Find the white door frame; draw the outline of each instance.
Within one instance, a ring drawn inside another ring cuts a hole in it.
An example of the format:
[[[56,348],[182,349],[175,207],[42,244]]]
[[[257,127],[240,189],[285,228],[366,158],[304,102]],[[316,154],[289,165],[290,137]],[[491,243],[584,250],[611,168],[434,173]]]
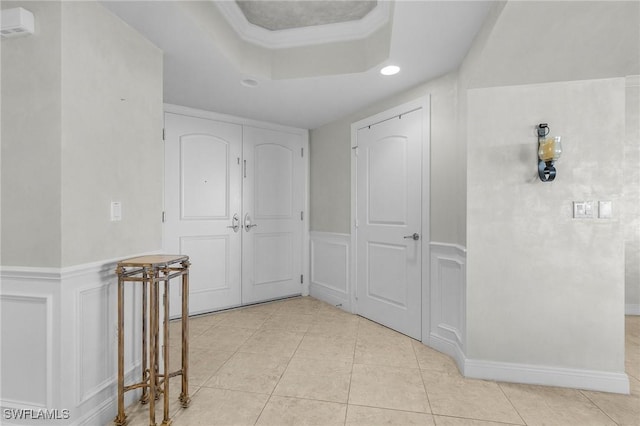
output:
[[[304,153],[303,172],[305,181],[303,186],[304,190],[303,196],[304,214],[302,228],[302,268],[304,276],[304,280],[301,291],[302,296],[309,296],[310,270],[310,257],[309,253],[310,241],[309,232],[310,200],[309,193],[310,185],[309,132],[307,129],[303,129],[291,127],[240,117],[208,111],[166,103],[164,103],[164,113],[173,113],[187,116],[261,128],[298,134],[303,137],[302,146]],[[164,185],[164,169],[163,172],[163,207],[165,190]],[[163,225],[163,234],[162,238],[164,250],[165,230]]]
[[[357,230],[355,226],[357,215],[357,159],[355,153],[357,145],[357,132],[360,128],[375,124],[410,111],[421,109],[423,122],[422,175],[422,237],[420,241],[422,253],[422,297],[421,312],[422,340],[423,344],[429,344],[430,317],[430,132],[430,95],[426,94],[425,96],[415,100],[392,108],[351,124],[351,223],[350,256],[352,260],[349,266],[350,282],[354,284],[351,289],[351,313],[358,314],[358,306],[356,298],[357,292],[357,264],[358,260],[357,247]]]

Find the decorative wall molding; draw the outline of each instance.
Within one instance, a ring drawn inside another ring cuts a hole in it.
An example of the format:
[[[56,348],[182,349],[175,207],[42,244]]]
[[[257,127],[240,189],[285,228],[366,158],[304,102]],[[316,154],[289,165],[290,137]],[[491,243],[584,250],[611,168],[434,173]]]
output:
[[[35,356],[43,356],[44,373],[38,377],[30,377],[26,374],[19,377],[20,385],[30,388],[35,386],[39,389],[44,389],[44,400],[11,399],[7,394],[12,395],[8,390],[3,379],[2,384],[3,391],[1,403],[2,407],[33,409],[50,407],[53,402],[54,355],[53,350],[53,298],[51,294],[45,294],[37,295],[24,292],[19,289],[8,292],[4,291],[6,282],[0,275],[0,279],[3,283],[3,290],[0,296],[0,310],[6,313],[8,307],[4,303],[19,303],[24,305],[39,306],[44,312],[44,323],[37,323],[35,318],[14,318],[16,322],[29,328],[18,337],[19,341],[32,340],[39,340],[44,335],[44,354],[21,354],[9,355],[12,348],[18,347],[6,341],[11,338],[12,330],[10,329],[12,322],[3,321],[3,357],[8,356],[12,359],[24,359],[28,373],[34,373]],[[31,311],[28,306],[24,306],[25,311]],[[43,382],[37,382],[39,378]],[[5,371],[5,381],[7,375]]]
[[[70,409],[71,416],[67,421],[59,424],[84,424],[91,419],[99,420],[100,425],[110,421],[116,414],[115,400],[116,394],[115,360],[117,356],[116,323],[117,311],[115,267],[120,258],[61,268],[44,268],[4,266],[0,268],[0,302],[9,300],[30,299],[41,301],[46,304],[46,323],[37,326],[46,328],[46,388],[46,401],[17,401],[2,399],[2,408],[45,408]],[[130,286],[125,289],[127,298],[136,302],[129,303],[125,315],[125,335],[127,348],[125,372],[133,381],[139,376],[141,367],[140,334],[140,302],[141,292]],[[29,330],[34,324],[26,320],[3,324],[3,330],[20,334],[40,335]],[[24,364],[16,363],[15,368],[21,371],[30,371],[33,354],[7,353],[14,359],[24,359]],[[5,382],[3,377],[2,389],[10,389],[24,382],[24,378],[14,383]],[[133,402],[136,392],[130,392],[126,400]],[[10,351],[11,347],[5,347],[2,351]],[[41,386],[32,382],[29,386]]]
[[[349,312],[351,311],[351,288],[349,276],[350,272],[350,234],[311,231],[310,236],[310,295]]]
[[[625,373],[621,373],[565,368],[478,360],[466,359],[463,372],[465,377],[517,383],[563,387],[624,394],[629,394],[629,382],[628,377]]]
[[[459,245],[435,242],[431,242],[430,247],[431,264],[430,273],[431,277],[430,290],[430,319],[429,342],[430,346],[451,356],[455,359],[462,372],[464,364],[466,341],[466,249]]]

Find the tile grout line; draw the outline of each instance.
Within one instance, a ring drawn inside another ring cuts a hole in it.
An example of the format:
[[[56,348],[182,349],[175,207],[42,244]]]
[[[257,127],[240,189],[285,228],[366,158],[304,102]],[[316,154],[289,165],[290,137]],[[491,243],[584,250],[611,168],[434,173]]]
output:
[[[584,397],[601,412],[607,417],[614,423],[619,426],[619,423],[617,422],[603,409],[587,395],[585,394],[583,390],[579,389],[578,392]]]
[[[204,381],[200,388],[205,387],[209,389],[216,389],[228,391],[234,391],[233,389],[229,389],[212,387],[205,386],[207,382],[217,374],[234,356],[240,352],[240,348],[261,329],[262,325],[270,318],[275,314],[273,313],[277,311],[281,308],[277,308],[274,312],[271,312],[267,317],[261,324],[259,328],[253,330],[252,334],[247,337],[225,361],[207,378]],[[220,328],[221,323],[225,320],[222,320],[208,329],[216,328]],[[235,311],[240,311],[251,307],[241,307]],[[266,400],[265,407],[268,402],[270,400]],[[235,327],[238,328],[244,328],[242,327]],[[256,422],[259,417],[256,418]]]
[[[528,424],[527,423],[515,405],[508,396],[506,392],[504,390],[500,382],[495,382],[498,386],[498,387],[509,403],[518,415],[522,421],[522,424],[526,426]]]
[[[292,359],[295,355],[308,331],[308,328],[303,334],[295,349],[292,353],[288,360],[287,365],[274,386],[267,400],[261,410],[254,423],[254,426],[257,424],[265,409],[270,402],[274,392],[288,368],[290,364]],[[312,315],[316,316],[317,312]],[[282,308],[281,306],[279,310]]]
[[[358,322],[356,332],[356,337],[352,357],[351,369],[349,377],[349,384],[348,388],[346,406],[344,424],[346,425],[347,420],[349,411],[349,405],[352,382],[353,375],[353,371],[355,364],[355,355],[357,348],[358,341],[360,333],[360,329],[362,322],[362,318],[358,316]]]
[[[432,406],[430,400],[429,395],[423,374],[422,375],[422,370],[416,351],[415,345],[413,341],[411,343],[412,350],[417,363],[418,369],[425,393],[429,407],[430,415],[435,425],[437,423],[436,422]],[[422,342],[419,343],[422,344]]]
[[[475,422],[489,423],[510,426],[523,426],[517,424],[506,422],[499,421],[495,420],[486,420],[476,419],[451,415],[443,414],[439,414],[438,417],[443,417],[455,419],[468,420]],[[436,425],[437,426],[437,422]]]
[[[278,381],[272,390],[259,413],[255,420],[253,424],[256,425],[262,414],[263,414],[264,410],[269,403],[271,399],[272,394],[280,380],[280,379]],[[261,326],[262,327],[267,320],[271,318],[274,314],[273,314],[262,323]],[[282,307],[281,305],[276,311],[279,311]],[[283,372],[282,374],[284,374],[284,370]],[[280,378],[283,376],[281,374],[281,377]],[[285,370],[286,372],[286,367]]]

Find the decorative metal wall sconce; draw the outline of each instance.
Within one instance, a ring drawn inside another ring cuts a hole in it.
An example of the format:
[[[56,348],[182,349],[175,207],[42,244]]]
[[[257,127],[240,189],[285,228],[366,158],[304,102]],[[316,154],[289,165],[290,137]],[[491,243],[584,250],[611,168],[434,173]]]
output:
[[[538,142],[538,172],[540,180],[544,182],[550,182],[554,180],[556,176],[556,170],[554,164],[560,157],[562,153],[561,138],[560,136],[552,137],[548,137],[550,130],[547,123],[541,123],[537,126]]]

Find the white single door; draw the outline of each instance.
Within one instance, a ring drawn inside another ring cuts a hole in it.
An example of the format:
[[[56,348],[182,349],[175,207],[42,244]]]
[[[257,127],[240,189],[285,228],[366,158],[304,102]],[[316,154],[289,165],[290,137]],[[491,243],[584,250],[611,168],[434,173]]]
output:
[[[242,279],[242,303],[246,304],[300,294],[302,289],[302,220],[304,185],[302,146],[301,135],[245,126],[243,141],[244,166],[243,193],[243,256]]]
[[[189,314],[195,314],[241,305],[241,228],[242,126],[169,113],[165,113],[165,207],[164,248],[167,253],[189,255],[192,264],[190,271]],[[173,318],[181,313],[179,285],[171,290],[170,314]]]
[[[357,309],[359,314],[417,339],[421,338],[421,201],[422,138],[423,128],[422,111],[420,109],[359,129],[357,134]]]

